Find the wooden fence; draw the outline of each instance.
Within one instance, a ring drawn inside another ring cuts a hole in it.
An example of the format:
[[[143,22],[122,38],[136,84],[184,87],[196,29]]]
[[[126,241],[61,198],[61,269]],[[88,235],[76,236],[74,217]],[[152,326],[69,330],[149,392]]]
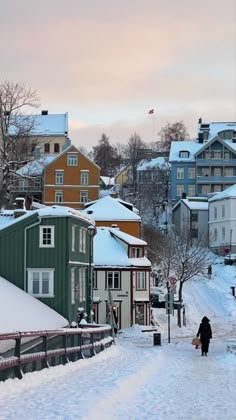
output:
[[[0,381],[15,377],[21,379],[25,373],[36,371],[53,366],[64,364],[93,356],[111,345],[114,341],[112,334],[112,329],[110,325],[93,325],[89,324],[81,328],[72,328],[57,330],[30,332],[21,332],[5,334],[0,334],[0,347],[3,342],[5,346],[8,345],[9,350],[4,353],[0,354]]]

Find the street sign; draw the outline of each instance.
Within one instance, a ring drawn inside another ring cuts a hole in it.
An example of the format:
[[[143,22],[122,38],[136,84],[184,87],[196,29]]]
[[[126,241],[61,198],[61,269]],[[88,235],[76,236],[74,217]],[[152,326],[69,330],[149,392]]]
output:
[[[169,279],[168,279],[171,285],[175,285],[177,281],[176,277],[172,276],[173,277],[169,277]]]

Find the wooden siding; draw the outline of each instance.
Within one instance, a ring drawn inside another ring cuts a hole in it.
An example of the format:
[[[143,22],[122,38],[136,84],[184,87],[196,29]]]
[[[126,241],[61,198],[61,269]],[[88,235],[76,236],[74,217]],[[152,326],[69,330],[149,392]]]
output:
[[[101,226],[110,227],[114,224],[123,232],[133,236],[137,238],[140,238],[140,232],[141,222],[139,221],[116,221],[118,220],[112,221],[97,221],[96,219],[96,226]]]

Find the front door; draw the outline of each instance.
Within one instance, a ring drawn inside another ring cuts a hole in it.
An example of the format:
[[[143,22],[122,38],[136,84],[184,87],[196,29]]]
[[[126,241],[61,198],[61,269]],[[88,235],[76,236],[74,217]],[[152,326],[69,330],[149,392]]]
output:
[[[145,304],[143,303],[136,303],[135,308],[135,324],[144,325],[145,325]]]

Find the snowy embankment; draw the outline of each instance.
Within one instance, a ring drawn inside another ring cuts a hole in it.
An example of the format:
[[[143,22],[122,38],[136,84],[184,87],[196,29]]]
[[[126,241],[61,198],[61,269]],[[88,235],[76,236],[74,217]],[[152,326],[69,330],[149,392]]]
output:
[[[110,419],[139,420],[143,419],[164,420],[216,420],[220,419],[229,420],[236,419],[235,389],[236,385],[236,356],[226,352],[226,340],[236,338],[235,322],[236,318],[236,300],[230,292],[230,287],[235,285],[236,267],[218,264],[213,266],[213,277],[208,280],[200,279],[185,285],[184,294],[187,319],[187,326],[180,329],[176,326],[176,318],[171,316],[171,343],[167,344],[167,318],[163,310],[155,310],[155,314],[159,321],[162,340],[162,346],[153,346],[153,336],[151,332],[142,333],[139,326],[124,330],[117,336],[117,345],[88,360],[82,360],[66,365],[28,374],[20,381],[16,379],[0,383],[0,406],[1,418],[11,420],[25,416],[27,406],[27,419],[82,419],[87,420],[95,418],[103,420]],[[200,349],[195,350],[191,344],[191,339],[196,333],[200,320],[205,315],[210,317],[213,333],[208,357],[202,357]]]

